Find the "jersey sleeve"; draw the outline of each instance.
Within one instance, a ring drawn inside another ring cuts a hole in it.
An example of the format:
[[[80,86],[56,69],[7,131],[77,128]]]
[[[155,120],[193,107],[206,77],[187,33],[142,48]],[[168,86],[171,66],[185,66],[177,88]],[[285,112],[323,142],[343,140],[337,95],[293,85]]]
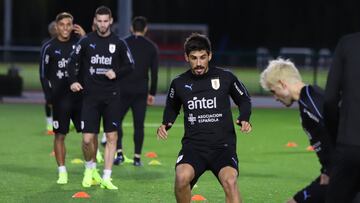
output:
[[[163,115],[163,120],[162,124],[166,125],[168,129],[171,126],[168,126],[168,123],[174,123],[179,113],[181,106],[181,101],[177,94],[176,89],[175,83],[173,80],[169,89],[167,97],[166,104]]]
[[[154,51],[151,57],[151,63],[150,68],[151,78],[150,89],[149,94],[154,96],[156,93],[157,89],[158,75],[159,57],[158,49],[155,45],[154,50]]]
[[[40,80],[45,96],[46,101],[49,102],[51,99],[51,86],[49,77],[50,59],[50,44],[44,44],[41,50],[41,54],[39,70]]]
[[[84,37],[80,39],[75,46],[75,49],[71,52],[67,66],[66,66],[69,76],[68,78],[69,84],[73,84],[74,82],[78,82],[78,73],[81,67],[81,61],[82,57],[84,54],[85,41],[86,37]]]
[[[133,71],[134,67],[134,60],[132,56],[131,52],[127,45],[127,44],[124,40],[120,40],[119,47],[119,65],[115,68],[114,72],[116,73],[116,77],[120,78]]]
[[[238,107],[239,111],[239,115],[238,120],[241,121],[245,121],[249,122],[251,113],[251,99],[249,94],[246,88],[243,83],[238,80],[232,73],[231,76],[230,95],[234,102]]]

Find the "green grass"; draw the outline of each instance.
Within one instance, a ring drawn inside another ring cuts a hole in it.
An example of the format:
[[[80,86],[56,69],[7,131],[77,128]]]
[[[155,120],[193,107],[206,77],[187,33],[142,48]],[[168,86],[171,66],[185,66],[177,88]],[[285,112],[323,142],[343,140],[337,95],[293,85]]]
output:
[[[167,141],[157,141],[155,134],[156,128],[161,121],[163,107],[153,107],[148,110],[146,119],[145,138],[143,152],[155,151],[162,166],[148,166],[149,158],[143,157],[144,167],[136,168],[131,165],[114,166],[113,171],[113,181],[119,187],[119,191],[110,191],[95,187],[85,189],[81,187],[82,174],[84,169],[82,164],[71,164],[70,160],[77,158],[82,158],[81,145],[81,135],[70,133],[66,139],[67,151],[67,165],[69,173],[69,184],[62,186],[56,184],[57,169],[54,157],[49,155],[52,150],[53,137],[44,134],[45,126],[44,111],[41,105],[0,104],[0,133],[2,137],[0,151],[0,202],[121,202],[136,203],[140,202],[153,203],[162,203],[175,202],[173,192],[174,166],[180,146],[180,142],[183,132],[181,114],[171,131]],[[311,182],[319,173],[320,167],[313,152],[307,152],[308,141],[300,126],[297,109],[254,109],[252,117],[253,132],[248,135],[237,133],[238,145],[237,149],[240,167],[239,187],[245,202],[256,203],[273,203],[284,202],[296,192]],[[198,187],[193,189],[193,194],[200,194],[207,198],[209,202],[224,202],[224,194],[221,187],[212,173],[208,172],[203,175],[197,183]],[[133,152],[133,147],[131,121],[131,113],[124,120],[124,146],[125,154],[132,158]],[[70,196],[79,191],[85,191],[92,196],[89,200],[74,199]],[[290,140],[299,143],[297,148],[288,148],[284,145]]]
[[[259,71],[255,68],[233,68],[232,70],[235,74],[245,85],[248,89],[251,94],[264,94],[259,84]],[[24,90],[41,90],[41,86],[39,80],[39,68],[37,64],[26,64],[14,64],[20,68],[20,74],[23,78],[24,82]],[[160,67],[158,78],[158,92],[167,92],[171,79],[188,69],[188,67],[169,67],[171,68]],[[313,83],[313,74],[312,70],[301,70],[302,77],[305,82],[311,84]],[[318,85],[324,88],[326,80],[327,71],[323,70],[319,70],[318,75]],[[6,73],[9,66],[8,64],[0,64],[0,74]]]

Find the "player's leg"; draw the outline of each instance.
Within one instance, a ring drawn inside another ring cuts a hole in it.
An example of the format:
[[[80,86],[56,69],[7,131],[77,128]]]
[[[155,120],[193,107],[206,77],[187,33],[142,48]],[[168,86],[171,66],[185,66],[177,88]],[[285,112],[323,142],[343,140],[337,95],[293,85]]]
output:
[[[95,179],[93,174],[97,172],[96,166],[96,162],[94,158],[94,155],[96,152],[94,144],[94,140],[99,132],[101,107],[100,102],[98,98],[84,97],[81,114],[82,121],[81,122],[81,126],[83,134],[82,148],[85,161],[85,170],[83,179],[82,184],[83,187],[89,187],[93,184],[93,180]]]
[[[113,163],[116,150],[117,141],[118,137],[117,132],[119,125],[119,110],[118,106],[119,102],[119,96],[115,95],[107,98],[106,103],[107,104],[104,108],[103,117],[103,125],[107,140],[104,153],[104,161],[105,159],[104,167],[103,180],[100,187],[115,190],[119,189],[111,182],[111,176]]]
[[[54,140],[54,148],[55,156],[58,166],[58,178],[57,183],[60,184],[66,184],[68,181],[68,176],[65,164],[66,151],[65,144],[65,137],[69,130],[70,114],[71,109],[70,108],[70,101],[66,98],[62,98],[60,102],[54,103],[54,115],[53,128],[55,133]]]
[[[237,183],[237,178],[238,174],[237,170],[229,166],[223,167],[220,171],[218,176],[224,190],[226,198],[226,202],[229,203],[236,203],[241,202],[240,194],[239,191]]]
[[[193,180],[195,176],[195,172],[193,167],[189,164],[184,163],[186,164],[181,164],[177,165],[176,169],[175,186],[175,193],[176,199],[178,203],[187,203],[191,201],[191,186],[190,184],[192,180]]]
[[[46,122],[46,130],[48,135],[54,135],[53,128],[52,122],[53,124],[52,109],[51,104],[47,101],[46,100],[45,106]]]
[[[204,161],[199,154],[200,153],[185,147],[179,152],[176,165],[175,185],[174,189],[177,202],[180,203],[186,202],[187,203],[191,201],[191,189],[196,183],[199,177],[204,173],[206,169],[206,165]]]
[[[218,179],[222,186],[225,193],[225,201],[228,203],[238,202],[242,202],[240,193],[238,187],[237,181],[238,175],[238,160],[237,155],[235,151],[232,147],[225,147],[221,149],[216,150],[208,155],[208,159],[210,163],[210,168],[213,173]]]
[[[359,189],[360,181],[360,147],[350,146],[340,145],[342,146],[338,146],[335,156],[334,167],[331,173],[330,180],[328,188],[326,192],[326,201],[324,201],[328,203],[343,202],[352,202],[353,198],[354,200]]]
[[[140,161],[142,148],[144,140],[144,125],[146,110],[146,103],[147,95],[145,94],[139,94],[141,95],[136,95],[136,99],[134,99],[134,102],[131,107],[133,116],[134,132],[134,148],[135,146],[134,155],[134,166],[140,166],[142,165],[141,161]]]
[[[129,109],[132,102],[133,98],[130,97],[132,96],[125,93],[122,93],[120,96],[119,111],[119,120],[118,137],[117,141],[116,152],[117,154],[115,159],[114,160],[114,164],[117,165],[121,164],[125,160],[124,158],[122,142],[123,134],[123,128],[122,126],[123,120],[125,116]]]
[[[303,189],[296,193],[293,198],[287,201],[287,203],[321,203],[325,202],[325,195],[328,185],[320,185],[320,177],[316,178],[311,184],[307,186]]]

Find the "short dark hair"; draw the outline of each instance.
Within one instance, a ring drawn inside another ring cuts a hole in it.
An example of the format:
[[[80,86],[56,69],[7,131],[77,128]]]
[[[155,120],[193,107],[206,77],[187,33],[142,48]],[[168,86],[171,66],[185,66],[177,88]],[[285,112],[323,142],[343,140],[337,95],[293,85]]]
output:
[[[211,45],[210,41],[208,37],[202,34],[197,33],[193,33],[187,38],[186,39],[184,44],[184,48],[186,55],[188,55],[193,51],[200,51],[204,50],[209,54],[211,51]]]
[[[95,12],[95,16],[98,15],[110,15],[108,16],[112,17],[112,13],[110,9],[111,8],[109,8],[105,6],[101,6],[97,8]]]
[[[55,21],[58,22],[63,19],[66,18],[71,18],[69,19],[73,20],[73,16],[69,13],[67,12],[63,12],[61,13],[60,13],[56,16]]]
[[[141,16],[138,16],[134,17],[134,18],[132,22],[133,31],[136,32],[143,32],[145,28],[147,25],[147,19],[145,17]]]

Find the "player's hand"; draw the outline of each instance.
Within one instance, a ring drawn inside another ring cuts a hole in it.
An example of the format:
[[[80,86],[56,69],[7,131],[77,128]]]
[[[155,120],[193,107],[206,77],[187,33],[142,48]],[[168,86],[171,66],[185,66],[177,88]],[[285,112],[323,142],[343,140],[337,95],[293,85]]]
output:
[[[241,126],[241,127],[240,131],[244,133],[248,133],[251,132],[252,128],[251,124],[250,123],[246,121],[242,121],[236,120],[237,125]]]
[[[73,28],[74,33],[82,37],[85,36],[86,32],[84,30],[80,25],[76,24],[75,25],[74,23]]]
[[[168,135],[167,130],[165,129],[167,129],[166,125],[162,124],[157,130],[157,138],[160,139],[167,139]],[[173,124],[171,123],[167,124],[170,126]]]
[[[330,180],[329,176],[323,173],[320,175],[320,185],[328,185],[329,184],[329,180]]]
[[[111,69],[109,70],[105,73],[105,75],[108,79],[112,80],[116,78],[116,73]]]
[[[149,94],[147,98],[147,105],[151,105],[150,106],[154,104],[155,97],[154,96]]]
[[[76,82],[75,82],[71,84],[70,88],[73,92],[77,92],[83,89],[82,85],[80,83]]]

